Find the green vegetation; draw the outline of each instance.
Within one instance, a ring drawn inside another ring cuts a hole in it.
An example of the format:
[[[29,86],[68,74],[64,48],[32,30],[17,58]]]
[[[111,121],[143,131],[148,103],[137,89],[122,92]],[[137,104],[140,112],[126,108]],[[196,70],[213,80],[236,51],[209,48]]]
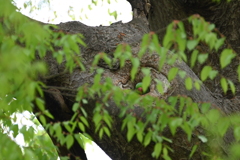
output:
[[[44,62],[35,60],[37,59],[36,52],[40,58],[45,56],[47,51],[51,51],[60,64],[66,59],[66,67],[71,73],[75,67],[79,67],[83,70],[86,70],[81,60],[77,56],[80,52],[78,44],[85,46],[81,35],[66,35],[51,31],[48,26],[43,27],[20,14],[12,4],[10,0],[0,0],[0,96],[0,140],[1,144],[0,157],[5,157],[5,159],[56,159],[57,155],[55,147],[49,139],[46,140],[46,134],[37,133],[33,127],[20,127],[14,123],[16,119],[12,114],[26,111],[33,112],[33,106],[36,105],[42,112],[38,115],[43,126],[48,128],[51,134],[57,138],[61,144],[65,144],[69,149],[76,140],[82,144],[82,139],[79,134],[72,133],[74,129],[78,128],[86,135],[85,131],[89,124],[87,120],[87,115],[79,103],[75,103],[72,108],[74,112],[78,111],[82,113],[82,117],[77,117],[80,121],[76,121],[76,113],[70,121],[56,123],[53,125],[47,123],[46,118],[55,118],[44,108],[43,93],[42,87],[46,85],[38,79],[39,75],[43,75],[47,73],[47,68]],[[172,96],[165,100],[146,94],[152,81],[156,82],[159,93],[164,94],[164,83],[152,78],[148,68],[142,68],[141,71],[145,76],[142,81],[136,85],[136,89],[141,90],[141,94],[136,94],[134,90],[125,90],[113,85],[112,80],[108,77],[104,82],[100,81],[104,70],[94,68],[101,57],[107,64],[111,64],[111,61],[106,54],[98,54],[95,58],[92,65],[92,71],[96,71],[93,84],[86,89],[86,86],[80,86],[76,97],[76,101],[86,103],[88,98],[94,98],[94,94],[103,97],[101,102],[97,103],[94,112],[93,120],[95,124],[96,130],[100,138],[105,134],[110,137],[111,133],[112,117],[102,105],[108,103],[109,97],[113,98],[114,102],[118,105],[120,112],[119,116],[123,118],[122,129],[127,129],[127,140],[131,141],[134,136],[146,147],[150,142],[154,142],[155,146],[151,156],[156,157],[161,156],[167,160],[172,150],[165,142],[172,143],[172,140],[164,136],[163,132],[168,126],[173,136],[176,135],[177,129],[181,128],[186,134],[190,142],[192,139],[192,135],[197,127],[202,127],[206,130],[206,134],[215,137],[214,142],[202,133],[197,134],[198,138],[204,143],[208,143],[212,152],[203,154],[208,155],[210,159],[222,159],[226,158],[221,154],[215,153],[212,151],[221,146],[216,145],[216,141],[221,144],[222,140],[228,129],[232,128],[236,141],[229,147],[231,152],[229,159],[239,159],[240,137],[240,120],[237,115],[225,116],[219,110],[214,108],[211,104],[203,102],[199,103],[193,102],[190,97],[176,96]],[[152,32],[143,36],[141,48],[137,56],[131,53],[131,47],[128,45],[119,45],[114,54],[114,59],[119,59],[121,68],[125,65],[125,61],[128,60],[132,63],[131,74],[131,79],[134,80],[139,69],[142,56],[148,52],[152,53],[156,53],[160,56],[158,69],[161,71],[164,64],[168,64],[173,66],[169,71],[167,77],[169,82],[173,82],[177,75],[184,79],[187,90],[195,89],[199,90],[203,82],[207,80],[213,80],[220,75],[219,71],[209,65],[205,64],[210,53],[201,53],[195,48],[199,43],[203,42],[212,50],[219,50],[223,43],[225,38],[220,36],[216,33],[214,24],[210,24],[200,17],[195,15],[188,18],[188,23],[192,24],[193,35],[192,39],[188,39],[183,22],[179,21],[175,21],[169,24],[162,46],[160,45],[156,34]],[[173,64],[182,62],[188,62],[191,68],[198,64],[204,64],[200,74],[201,81],[187,77],[185,72]],[[221,53],[219,61],[221,69],[226,68],[237,55],[231,48],[225,48]],[[18,145],[7,136],[6,131],[9,129],[15,138],[18,133],[23,133],[25,141],[29,144],[22,151]],[[147,113],[146,122],[129,113],[129,111],[140,104],[144,107],[144,113]],[[222,76],[220,81],[224,94],[229,90],[234,94],[236,89],[232,81]],[[189,157],[193,155],[199,144],[195,144]],[[70,133],[66,136],[62,134],[63,126]],[[58,47],[62,47],[62,50],[56,51],[53,46]],[[186,54],[186,50],[191,52],[190,57]],[[240,75],[240,65],[236,74]],[[171,54],[167,51],[172,50]],[[126,104],[124,107],[120,104]]]

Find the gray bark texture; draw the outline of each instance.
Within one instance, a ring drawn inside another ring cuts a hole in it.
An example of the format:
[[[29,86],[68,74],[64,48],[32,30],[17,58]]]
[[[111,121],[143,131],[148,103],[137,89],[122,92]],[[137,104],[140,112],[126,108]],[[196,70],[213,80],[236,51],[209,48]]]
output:
[[[49,52],[43,60],[48,64],[49,70],[49,77],[42,80],[52,89],[46,89],[45,94],[46,108],[53,114],[55,118],[52,122],[56,122],[68,120],[73,114],[71,108],[75,100],[75,96],[77,88],[87,83],[92,85],[95,72],[91,73],[90,68],[94,56],[100,52],[105,52],[111,57],[118,44],[122,44],[126,43],[131,46],[133,54],[137,54],[140,48],[141,39],[144,34],[153,31],[157,33],[161,42],[164,36],[165,30],[167,25],[174,20],[182,20],[193,14],[199,14],[212,23],[216,24],[216,26],[221,33],[226,36],[227,42],[235,51],[239,56],[240,50],[240,9],[240,1],[236,0],[229,3],[223,1],[217,3],[206,0],[128,0],[136,12],[132,21],[125,24],[118,22],[108,26],[90,27],[76,21],[58,24],[59,30],[72,34],[80,33],[84,35],[87,48],[81,47],[81,56],[85,65],[87,70],[84,72],[77,68],[70,74],[65,72],[65,68],[64,63],[59,65]],[[87,104],[83,105],[88,114],[88,118],[90,126],[86,131],[102,149],[114,160],[137,160],[141,159],[148,160],[154,159],[151,155],[154,146],[153,142],[145,148],[135,137],[131,142],[127,142],[126,135],[126,131],[121,130],[122,119],[118,116],[119,110],[113,100],[109,100],[109,107],[105,107],[113,118],[113,124],[111,132],[111,139],[104,135],[101,140],[95,132],[95,127],[92,120],[93,110],[97,101],[101,103],[101,96],[94,99],[89,99]],[[236,58],[232,64],[221,72],[223,76],[231,79],[235,84],[237,88],[237,95],[224,95],[218,82],[220,81],[207,82],[202,86],[200,92],[194,89],[190,91],[185,89],[185,83],[183,79],[178,77],[171,83],[171,87],[167,89],[164,95],[161,95],[156,91],[154,81],[150,87],[150,95],[165,99],[173,95],[190,96],[194,102],[209,102],[223,111],[223,114],[230,114],[239,111],[240,106],[238,92],[240,88],[236,72],[233,72],[239,64],[239,58]],[[174,153],[170,153],[171,159],[188,159],[190,153],[194,145],[198,143],[198,149],[191,159],[208,159],[200,153],[208,148],[200,141],[196,136],[197,132],[204,132],[199,128],[192,136],[192,141],[188,142],[187,137],[180,129],[176,136],[172,137],[170,132],[166,130],[165,136],[173,139],[173,143],[167,144],[174,149]],[[112,69],[103,63],[99,63],[98,67],[104,68],[103,79],[110,76],[115,86],[128,86],[128,88],[134,88],[135,84],[141,81],[144,75],[138,74],[134,82],[131,82],[130,77],[131,63],[127,61],[125,67],[120,69],[118,63],[114,64]],[[172,66],[165,65],[161,71],[158,71],[158,62],[159,58],[156,54],[151,55],[149,54],[142,58],[141,63],[141,67],[149,67],[151,70],[152,77],[168,82],[166,76],[169,70]],[[58,147],[60,156],[68,156],[72,159],[87,159],[85,153],[77,143],[75,143],[69,150],[62,146]],[[199,68],[191,69],[183,62],[178,62],[175,65],[185,71],[193,79],[198,79]],[[219,52],[211,54],[208,61],[217,68],[219,68]],[[227,152],[227,146],[232,140],[231,134],[226,135],[225,144],[222,148],[223,152]],[[135,107],[132,113],[140,118],[143,112],[142,107]],[[198,46],[207,52],[208,48],[203,45]],[[58,142],[52,137],[54,143],[59,146]],[[186,24],[187,29],[191,27]],[[189,36],[191,34],[189,29]]]

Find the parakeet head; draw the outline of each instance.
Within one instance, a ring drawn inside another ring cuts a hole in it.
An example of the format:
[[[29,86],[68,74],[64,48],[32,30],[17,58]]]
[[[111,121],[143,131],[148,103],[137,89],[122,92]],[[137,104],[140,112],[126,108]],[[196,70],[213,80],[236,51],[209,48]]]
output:
[[[142,86],[142,82],[140,82],[136,84],[135,88],[135,92],[141,95],[145,94],[149,92],[149,88],[148,90],[144,92]]]

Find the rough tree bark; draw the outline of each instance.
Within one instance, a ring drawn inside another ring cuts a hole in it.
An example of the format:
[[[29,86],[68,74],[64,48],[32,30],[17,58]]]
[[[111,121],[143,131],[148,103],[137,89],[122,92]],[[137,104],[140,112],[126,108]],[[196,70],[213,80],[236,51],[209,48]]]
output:
[[[86,83],[92,84],[95,73],[90,73],[89,69],[94,56],[100,52],[105,52],[111,57],[118,44],[127,43],[132,47],[132,52],[136,55],[140,48],[140,42],[143,34],[153,31],[157,33],[160,41],[163,39],[165,27],[173,20],[182,20],[193,14],[199,14],[209,21],[215,23],[220,32],[226,36],[228,42],[238,55],[240,51],[239,43],[240,45],[240,14],[239,10],[240,6],[240,1],[236,0],[229,3],[222,1],[219,3],[212,2],[208,0],[128,0],[132,6],[135,13],[133,21],[125,24],[119,22],[107,27],[102,26],[98,27],[88,27],[79,22],[73,22],[61,23],[58,25],[59,29],[72,34],[81,33],[84,35],[87,48],[81,47],[81,54],[87,69],[84,73],[79,69],[75,69],[72,74],[65,73],[64,63],[60,65],[53,59],[50,52],[43,60],[49,65],[49,76],[43,80],[47,86],[52,86],[51,89],[45,90],[45,94],[46,108],[53,114],[55,118],[52,122],[68,120],[72,114],[71,109],[72,105],[75,101],[75,90]],[[95,99],[89,99],[89,103],[84,105],[84,107],[88,114],[90,126],[86,132],[91,135],[96,143],[114,160],[134,160],[143,159],[148,160],[152,159],[151,154],[153,150],[153,143],[145,148],[134,138],[129,144],[126,139],[126,133],[121,130],[121,124],[122,120],[118,116],[119,110],[116,106],[113,101],[109,101],[109,107],[106,108],[114,120],[111,133],[111,138],[105,137],[99,139],[98,134],[95,133],[94,123],[92,121],[93,111],[96,101],[101,101],[100,96]],[[239,60],[235,59],[232,65],[221,72],[222,75],[233,80],[237,88],[237,94],[234,98],[222,94],[219,84],[216,82],[207,83],[201,87],[201,91],[193,90],[189,91],[185,89],[184,81],[179,77],[171,83],[171,87],[167,89],[164,95],[158,94],[154,88],[154,81],[151,85],[149,94],[153,96],[157,96],[164,99],[172,95],[185,95],[190,97],[196,102],[209,102],[221,109],[224,113],[228,114],[239,111],[239,100],[238,91],[240,87],[237,80],[237,76],[233,71],[239,63]],[[173,143],[169,145],[174,149],[174,153],[170,154],[173,159],[187,159],[194,144],[199,144],[198,150],[194,155],[192,159],[206,159],[201,155],[201,151],[207,148],[196,137],[193,132],[193,142],[188,142],[186,135],[179,130],[177,136],[173,137]],[[116,86],[134,88],[135,84],[143,79],[143,75],[138,74],[134,82],[130,82],[130,71],[131,65],[129,61],[124,68],[120,69],[118,63],[115,64],[113,69],[109,69],[104,63],[98,65],[104,69],[103,79],[110,76]],[[158,71],[158,61],[159,57],[156,55],[146,55],[141,61],[141,66],[150,67],[152,76],[168,83],[166,76],[170,67],[166,64],[161,72]],[[70,156],[72,160],[80,157],[84,160],[86,157],[84,152],[78,144],[75,142],[69,151],[63,146],[59,147],[59,154],[63,156]],[[177,63],[176,66],[186,71],[188,75],[194,79],[198,79],[198,76],[184,63]],[[219,68],[218,62],[215,62],[218,58],[219,52],[210,57],[210,61],[214,61],[215,66]],[[143,111],[140,107],[136,107],[133,111],[136,116],[140,116]],[[233,138],[229,134],[225,140],[227,145]],[[226,146],[222,146],[223,152],[227,152]],[[170,133],[166,130],[166,136],[171,137]],[[54,144],[59,145],[53,137],[52,137]],[[207,50],[205,46],[200,46],[203,50]]]

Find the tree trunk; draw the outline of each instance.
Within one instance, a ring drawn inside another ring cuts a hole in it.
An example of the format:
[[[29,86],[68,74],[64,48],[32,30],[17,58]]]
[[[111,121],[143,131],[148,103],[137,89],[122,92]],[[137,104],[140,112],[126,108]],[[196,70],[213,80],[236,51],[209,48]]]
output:
[[[86,83],[93,84],[93,78],[96,73],[90,73],[90,67],[94,56],[100,52],[105,52],[111,57],[118,44],[128,43],[131,46],[133,54],[137,54],[140,48],[140,44],[142,36],[151,30],[157,33],[161,42],[165,33],[164,28],[173,20],[181,20],[185,19],[192,14],[199,14],[209,21],[215,24],[219,31],[226,36],[228,42],[234,50],[239,54],[240,48],[238,44],[240,44],[240,14],[239,9],[240,5],[240,1],[214,3],[207,0],[151,0],[149,3],[144,0],[129,0],[137,14],[131,22],[124,24],[120,22],[115,23],[108,27],[101,26],[99,27],[88,27],[79,22],[73,22],[61,23],[58,25],[59,29],[72,34],[82,33],[85,38],[86,48],[81,47],[81,56],[86,67],[86,72],[76,68],[71,74],[65,72],[64,63],[59,66],[50,53],[48,53],[44,60],[49,65],[49,76],[43,80],[51,89],[45,90],[46,108],[52,113],[55,118],[52,123],[67,120],[73,115],[71,107],[75,101],[76,89]],[[111,132],[111,139],[104,135],[101,140],[95,132],[95,127],[92,119],[94,106],[96,102],[101,102],[101,96],[94,99],[88,99],[88,104],[82,104],[87,112],[90,126],[86,131],[102,149],[114,160],[134,160],[143,159],[147,160],[154,159],[151,155],[154,145],[152,142],[147,148],[140,144],[135,137],[131,142],[127,142],[126,135],[126,131],[121,131],[122,119],[118,116],[119,110],[113,100],[109,100],[109,107],[105,107],[113,119],[113,124]],[[150,95],[166,99],[170,96],[177,95],[182,95],[191,97],[194,102],[209,102],[221,109],[225,113],[229,114],[234,112],[239,111],[239,96],[232,99],[222,93],[217,82],[206,83],[202,86],[200,92],[194,89],[190,91],[186,90],[184,80],[178,76],[171,84],[171,87],[167,89],[164,95],[160,95],[153,89],[155,84],[151,84]],[[170,132],[166,131],[165,136],[173,139],[173,143],[169,144],[174,150],[174,153],[170,153],[171,159],[188,159],[190,153],[195,144],[199,145],[197,152],[193,155],[192,159],[206,159],[200,153],[208,148],[197,139],[195,133],[193,133],[191,142],[188,142],[187,137],[180,129],[176,136],[172,137]],[[126,66],[120,69],[117,62],[111,70],[108,66],[101,62],[98,66],[104,68],[103,81],[106,77],[110,77],[116,86],[121,86],[126,85],[130,88],[134,88],[135,84],[139,82],[144,76],[138,73],[135,81],[131,82],[130,77],[131,63],[127,62]],[[167,81],[166,76],[171,66],[165,64],[161,72],[158,71],[158,56],[154,54],[152,55],[146,55],[141,61],[141,66],[149,67],[154,78],[162,79]],[[84,160],[86,157],[83,151],[76,142],[68,151],[65,146],[60,147],[60,155],[65,156],[70,156],[72,160],[80,157]],[[235,59],[231,66],[222,71],[222,75],[234,81],[238,91],[240,88],[236,73],[231,72],[240,62]],[[176,66],[187,72],[187,75],[193,79],[198,79],[197,73],[201,70],[196,70],[195,74],[185,63],[177,63]],[[139,118],[144,111],[140,106],[131,111]],[[219,56],[220,51],[210,57],[214,62]],[[232,140],[232,136],[227,134],[226,144]],[[58,142],[51,136],[56,146]],[[227,152],[226,146],[222,146],[224,151]],[[195,132],[203,132],[200,128]],[[146,25],[146,17],[149,21]],[[218,61],[214,65],[219,66]],[[204,46],[200,46],[205,50]]]

